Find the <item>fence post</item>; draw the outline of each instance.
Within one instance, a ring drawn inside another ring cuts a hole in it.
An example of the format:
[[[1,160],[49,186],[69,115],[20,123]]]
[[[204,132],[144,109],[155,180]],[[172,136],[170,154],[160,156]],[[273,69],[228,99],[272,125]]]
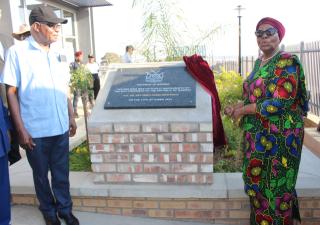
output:
[[[303,40],[300,44],[300,60],[303,65],[304,59],[304,53],[303,55],[304,51],[304,43]]]

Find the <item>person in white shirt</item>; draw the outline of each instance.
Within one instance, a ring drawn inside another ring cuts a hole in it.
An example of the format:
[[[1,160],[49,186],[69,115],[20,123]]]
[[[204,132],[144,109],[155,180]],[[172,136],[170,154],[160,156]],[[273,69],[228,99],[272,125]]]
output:
[[[95,58],[93,54],[89,54],[88,57],[88,63],[86,64],[86,68],[90,71],[93,77],[93,85],[94,99],[96,100],[98,94],[100,89],[100,85],[99,70],[99,65],[96,61],[95,63]]]
[[[123,63],[133,63],[132,55],[134,50],[134,47],[132,45],[128,45],[127,47],[126,45],[126,52],[125,54],[122,58]]]

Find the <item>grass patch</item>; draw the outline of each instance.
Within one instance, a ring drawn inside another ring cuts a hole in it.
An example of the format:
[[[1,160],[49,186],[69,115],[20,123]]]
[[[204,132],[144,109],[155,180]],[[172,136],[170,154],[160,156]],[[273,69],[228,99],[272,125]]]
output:
[[[69,165],[70,171],[91,171],[90,150],[87,147],[87,142],[83,142],[82,144],[72,150],[69,154]]]

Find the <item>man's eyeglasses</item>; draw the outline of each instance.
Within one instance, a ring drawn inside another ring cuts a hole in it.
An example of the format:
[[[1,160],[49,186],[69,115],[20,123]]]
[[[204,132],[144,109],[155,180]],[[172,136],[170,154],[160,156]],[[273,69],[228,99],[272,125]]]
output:
[[[266,30],[259,30],[255,31],[255,33],[256,37],[261,38],[265,33],[267,37],[273,36],[276,32],[277,34],[277,29],[276,29],[272,27],[270,28],[269,28]]]
[[[53,29],[56,30],[61,28],[61,24],[57,23],[59,24],[55,23],[45,22],[40,22],[40,24],[44,24]]]

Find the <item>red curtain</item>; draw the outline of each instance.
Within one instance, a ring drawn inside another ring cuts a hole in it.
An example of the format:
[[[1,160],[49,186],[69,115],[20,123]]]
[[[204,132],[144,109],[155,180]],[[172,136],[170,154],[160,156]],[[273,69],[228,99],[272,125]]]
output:
[[[224,131],[220,113],[221,107],[219,98],[214,79],[214,75],[211,69],[206,61],[200,56],[195,54],[191,56],[184,56],[183,59],[186,65],[188,71],[201,86],[209,93],[211,97],[212,107],[212,116],[213,138],[213,142],[215,147],[223,146],[226,145],[226,139]]]

